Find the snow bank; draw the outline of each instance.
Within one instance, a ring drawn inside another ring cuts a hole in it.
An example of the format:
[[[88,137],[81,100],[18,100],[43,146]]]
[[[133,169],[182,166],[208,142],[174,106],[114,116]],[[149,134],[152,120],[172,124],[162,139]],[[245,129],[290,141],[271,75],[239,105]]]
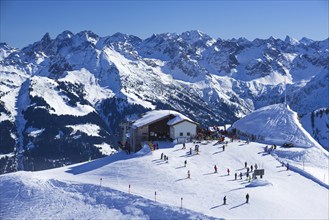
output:
[[[274,185],[267,180],[257,179],[256,179],[254,180],[250,183],[245,186],[248,187],[254,187],[265,186],[269,186]]]

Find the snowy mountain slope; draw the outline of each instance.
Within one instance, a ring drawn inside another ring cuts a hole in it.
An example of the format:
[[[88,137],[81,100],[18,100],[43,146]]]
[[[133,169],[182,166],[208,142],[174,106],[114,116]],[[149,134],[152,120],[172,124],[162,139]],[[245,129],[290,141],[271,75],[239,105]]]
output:
[[[328,78],[328,39],[321,41],[312,41],[305,39],[300,42],[288,37],[285,41],[273,38],[249,41],[243,38],[229,40],[215,39],[199,31],[190,31],[179,34],[168,33],[154,35],[144,40],[135,36],[118,33],[111,36],[101,37],[90,31],[83,31],[76,34],[69,31],[65,31],[53,39],[47,34],[40,40],[20,50],[11,48],[3,43],[0,47],[1,57],[0,63],[1,85],[0,108],[0,124],[2,143],[0,150],[1,154],[18,155],[18,151],[26,151],[26,157],[30,148],[47,148],[46,143],[49,139],[59,141],[56,151],[61,151],[62,145],[64,149],[71,148],[72,137],[66,139],[72,132],[66,130],[68,125],[95,124],[102,128],[105,134],[101,142],[94,143],[90,140],[89,146],[105,143],[114,147],[121,135],[120,122],[134,120],[151,109],[172,109],[180,112],[204,126],[232,122],[258,108],[283,101],[284,95],[284,82],[287,81],[287,98],[292,109],[301,115],[329,105],[328,99],[318,98],[328,87],[322,83]],[[24,131],[29,129],[44,130],[36,139]],[[23,83],[31,91],[22,98],[18,97]],[[27,97],[31,98],[30,103],[26,102],[24,106],[19,106],[17,101]],[[102,155],[88,153],[77,161],[86,160],[89,156],[98,157]],[[53,166],[61,166],[70,160],[66,160]],[[17,118],[28,120],[24,123]],[[7,172],[1,166],[1,172]],[[43,117],[36,117],[37,112]],[[66,122],[55,123],[61,120]]]
[[[320,108],[324,108],[329,106],[329,99],[328,95],[329,87],[329,68],[328,68],[318,73],[316,76],[315,76],[307,83],[303,86],[301,86],[293,91],[291,95],[287,98],[289,105],[291,105],[294,110],[296,108],[301,109],[297,112],[301,115],[304,115],[309,113]]]
[[[16,51],[17,49],[11,47],[5,43],[0,43],[0,61],[4,60],[8,55]]]
[[[318,170],[322,170],[319,172],[314,172],[313,176],[319,180],[323,180],[325,174],[327,175],[329,164],[329,153],[316,141],[313,138],[302,126],[298,118],[297,114],[284,104],[276,104],[259,109],[239,120],[232,125],[231,129],[236,129],[236,133],[247,138],[251,138],[252,134],[256,139],[260,139],[263,143],[281,145],[285,143],[291,143],[295,146],[292,148],[281,148],[272,153],[284,161],[288,162],[296,168],[301,170],[305,170],[312,173],[315,166]],[[326,127],[324,131],[328,130]]]
[[[252,135],[258,136],[266,142],[278,144],[291,143],[296,147],[306,148],[315,147],[322,147],[309,135],[311,134],[307,133],[298,120],[296,112],[292,111],[287,105],[283,104],[277,104],[265,107],[259,109],[239,120],[231,126],[241,132],[251,136]]]
[[[235,218],[242,219],[328,219],[328,189],[293,171],[287,171],[271,154],[263,153],[265,145],[253,142],[247,145],[241,142],[230,142],[224,152],[222,146],[213,141],[200,145],[200,155],[188,155],[189,147],[194,148],[194,144],[186,143],[187,150],[182,150],[182,145],[173,146],[168,143],[160,143],[160,149],[151,153],[147,146],[140,152],[134,155],[126,155],[124,151],[112,156],[88,162],[45,171],[31,172],[21,172],[0,175],[1,193],[0,201],[2,206],[7,208],[1,210],[1,216],[5,218],[16,217],[28,218],[57,216],[55,218],[113,218],[117,219],[148,218],[174,219],[178,218],[189,219],[206,219],[210,218],[225,219]],[[247,160],[248,165],[257,163],[259,167],[265,169],[264,177],[250,183],[246,180],[244,164]],[[242,180],[234,180],[234,172],[244,174]],[[160,157],[161,152],[169,157],[169,163],[164,162]],[[245,204],[245,196],[248,192],[250,196],[250,204]],[[223,196],[227,196],[227,205],[223,205]],[[214,164],[218,165],[218,173],[214,173]],[[191,173],[191,179],[186,178],[188,169]],[[180,211],[181,197],[184,210]],[[226,171],[228,167],[231,171],[229,176]],[[187,160],[187,167],[184,167],[184,160]],[[102,186],[100,187],[100,177]]]

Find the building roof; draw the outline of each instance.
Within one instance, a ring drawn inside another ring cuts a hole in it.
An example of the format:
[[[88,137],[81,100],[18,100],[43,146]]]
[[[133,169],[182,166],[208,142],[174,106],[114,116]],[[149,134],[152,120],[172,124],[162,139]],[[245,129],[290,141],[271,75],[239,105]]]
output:
[[[168,121],[167,124],[167,125],[171,126],[175,125],[184,121],[188,121],[195,124],[198,124],[187,117],[181,114],[179,115],[178,115],[174,118]]]
[[[174,125],[183,121],[189,121],[189,122],[197,124],[197,123],[185,116],[178,112],[171,110],[156,110],[148,112],[147,112],[143,117],[137,120],[133,123],[132,127],[135,128],[141,127],[147,125],[156,121],[158,121],[171,115],[175,116],[177,116],[170,120],[169,120],[167,124],[170,126]]]

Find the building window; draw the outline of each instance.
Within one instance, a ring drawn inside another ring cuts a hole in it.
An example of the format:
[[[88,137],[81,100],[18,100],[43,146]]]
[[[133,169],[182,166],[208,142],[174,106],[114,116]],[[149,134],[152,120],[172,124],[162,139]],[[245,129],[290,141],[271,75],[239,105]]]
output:
[[[183,132],[180,132],[180,136],[183,136]]]
[[[187,136],[190,136],[190,132],[187,132]]]

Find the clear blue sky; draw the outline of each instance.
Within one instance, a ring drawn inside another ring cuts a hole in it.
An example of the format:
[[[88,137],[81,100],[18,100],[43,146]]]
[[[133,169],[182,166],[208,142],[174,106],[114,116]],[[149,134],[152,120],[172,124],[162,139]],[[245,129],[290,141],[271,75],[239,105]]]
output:
[[[1,29],[0,42],[5,42],[12,46],[20,48],[39,40],[48,31],[53,39],[64,30],[69,30],[75,33],[88,29],[101,36],[108,36],[118,32],[135,35],[143,39],[149,37],[154,33],[174,32],[179,33],[190,30],[199,30],[215,38],[228,39],[232,38],[245,37],[250,40],[257,38],[267,38],[271,36],[283,39],[288,35],[299,39],[305,36],[315,40],[323,40],[329,36],[328,23],[329,18],[328,11],[328,0],[306,0],[302,1],[296,0],[286,0],[273,1],[265,0],[251,1],[247,0],[207,1],[157,1],[91,1],[85,0],[63,1],[33,1],[1,0]]]

